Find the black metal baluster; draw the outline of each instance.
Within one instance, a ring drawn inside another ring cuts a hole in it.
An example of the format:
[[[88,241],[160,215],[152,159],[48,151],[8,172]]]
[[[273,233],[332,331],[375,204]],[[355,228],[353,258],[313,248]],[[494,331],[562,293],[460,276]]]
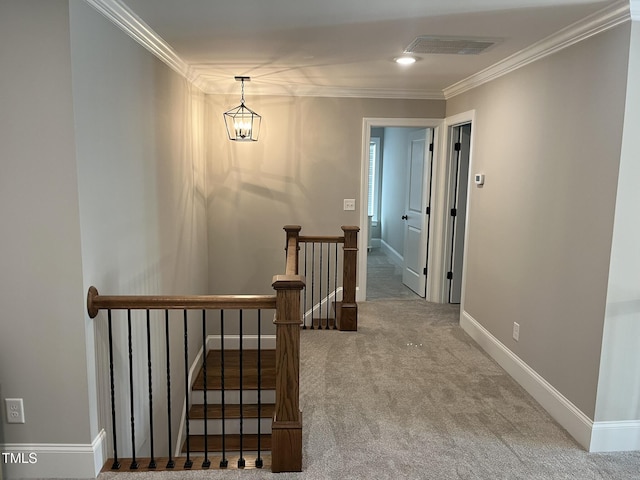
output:
[[[335,258],[334,281],[334,293],[335,309],[334,313],[336,318],[335,319],[333,329],[337,329],[337,325],[338,309],[337,300],[338,278],[338,242],[335,242]]]
[[[243,413],[243,310],[239,310],[239,381],[240,379],[239,387],[240,403],[239,401],[240,415],[240,447],[238,463],[238,468],[244,468],[246,463],[243,454],[243,443],[244,439],[243,432],[243,420],[244,422]]]
[[[130,469],[138,469],[139,466],[136,460],[135,437],[135,427],[134,404],[133,375],[133,347],[132,338],[131,315],[131,310],[127,310],[128,331],[129,371],[130,404],[131,414],[130,420],[131,424],[132,459]]]
[[[319,257],[319,274],[318,278],[319,288],[319,302],[318,325],[318,329],[321,330],[322,328],[322,306],[323,302],[322,289],[322,284],[323,276],[322,278],[323,248],[323,243],[319,243],[320,250]]]
[[[330,320],[329,321],[331,301],[330,298],[330,285],[331,275],[330,261],[331,257],[330,250],[330,243],[327,243],[327,294],[326,317],[326,324],[325,329],[329,329],[331,327],[329,326]],[[335,294],[334,299],[335,301]]]
[[[307,329],[306,323],[307,301],[307,290],[305,287],[303,298],[303,329]],[[307,244],[305,241],[304,246],[304,272],[305,280],[307,277]]]
[[[111,401],[112,432],[114,454],[114,458],[111,469],[114,470],[120,469],[120,463],[118,459],[116,425],[115,388],[114,375],[113,348],[112,319],[112,312],[110,308],[108,311],[108,332],[109,354],[110,385]]]
[[[226,420],[225,415],[225,373],[224,350],[224,310],[220,310],[220,333],[221,367],[221,394],[222,416],[222,457],[220,463],[220,468],[228,468],[228,461],[226,457],[226,443],[225,424]]]
[[[171,406],[171,382],[170,359],[170,347],[169,324],[169,311],[165,309],[165,335],[166,357],[166,366],[167,388],[167,401],[168,435],[168,441],[169,459],[166,468],[171,469],[175,467],[175,463],[173,459],[172,448],[172,429]]]
[[[186,437],[187,457],[184,466],[185,469],[192,469],[193,463],[190,457],[190,442],[189,409],[190,405],[189,398],[189,376],[188,353],[188,341],[187,310],[183,309],[184,349],[185,385],[185,391],[186,431]]]
[[[261,352],[262,354],[261,345],[261,310],[257,311],[258,319],[257,317],[258,325],[258,353],[257,364],[258,374],[258,386],[257,394],[258,406],[258,444],[257,457],[255,463],[256,468],[263,468],[263,461],[261,457],[261,392],[262,388],[261,371]]]
[[[311,325],[310,329],[313,330],[314,328],[314,323],[315,301],[314,296],[315,274],[315,242],[312,242],[312,250],[311,281]]]
[[[148,308],[146,311],[147,344],[148,376],[149,404],[150,453],[150,462],[148,466],[149,469],[155,469],[157,466],[154,453],[154,437],[153,406],[152,372],[151,342],[150,325],[150,312]]]
[[[204,460],[202,464],[202,468],[210,468],[211,463],[208,457],[208,413],[207,390],[207,357],[206,334],[206,310],[202,310],[202,334],[203,356],[203,362],[202,367],[203,371],[204,403],[204,452],[205,453]]]

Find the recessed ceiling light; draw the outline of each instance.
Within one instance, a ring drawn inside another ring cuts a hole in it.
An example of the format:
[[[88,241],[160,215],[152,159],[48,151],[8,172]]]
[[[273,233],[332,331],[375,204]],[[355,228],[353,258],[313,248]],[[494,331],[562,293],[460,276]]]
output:
[[[396,63],[403,65],[409,65],[415,63],[417,59],[415,57],[409,56],[402,56],[394,59]]]

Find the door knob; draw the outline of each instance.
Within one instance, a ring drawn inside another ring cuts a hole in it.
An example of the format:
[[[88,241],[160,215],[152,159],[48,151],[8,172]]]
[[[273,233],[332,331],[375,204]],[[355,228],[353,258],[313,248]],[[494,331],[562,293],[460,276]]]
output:
[[[403,215],[401,218],[404,220],[408,220],[408,216],[407,215]]]

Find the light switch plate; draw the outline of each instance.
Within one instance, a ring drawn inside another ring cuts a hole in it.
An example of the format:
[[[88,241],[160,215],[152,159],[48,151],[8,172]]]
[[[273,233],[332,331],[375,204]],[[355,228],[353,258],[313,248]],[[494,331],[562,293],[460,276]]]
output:
[[[351,211],[355,210],[355,199],[344,199],[344,210],[347,211]]]

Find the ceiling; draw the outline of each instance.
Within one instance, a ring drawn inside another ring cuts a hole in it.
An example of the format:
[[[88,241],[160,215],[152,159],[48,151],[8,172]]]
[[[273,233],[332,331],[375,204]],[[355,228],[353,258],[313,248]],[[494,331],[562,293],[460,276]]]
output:
[[[268,0],[87,0],[90,4],[114,5],[128,16],[128,22],[136,22],[144,28],[146,37],[189,71],[189,76],[207,93],[235,93],[239,91],[234,75],[251,76],[251,83],[246,86],[247,94],[273,94],[351,96],[399,98],[445,98],[448,90],[467,79],[525,51],[553,36],[573,29],[625,4],[628,16],[628,2],[595,0]],[[419,61],[409,66],[400,66],[393,61],[418,35],[488,37],[499,40],[496,45],[478,55],[431,54],[417,55]]]

